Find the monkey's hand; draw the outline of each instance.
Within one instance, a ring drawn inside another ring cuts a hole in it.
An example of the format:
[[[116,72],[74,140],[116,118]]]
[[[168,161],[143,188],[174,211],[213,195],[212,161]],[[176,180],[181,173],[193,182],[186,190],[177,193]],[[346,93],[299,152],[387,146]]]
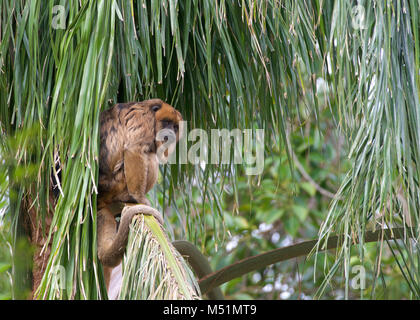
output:
[[[129,227],[134,216],[140,214],[152,215],[158,220],[161,225],[163,225],[163,219],[159,211],[147,205],[131,205],[129,206],[125,206],[121,214],[120,224],[117,233],[116,230],[116,225],[114,217],[111,211],[106,207],[98,211],[98,257],[102,264],[107,267],[116,267],[121,261],[126,248],[128,239]]]

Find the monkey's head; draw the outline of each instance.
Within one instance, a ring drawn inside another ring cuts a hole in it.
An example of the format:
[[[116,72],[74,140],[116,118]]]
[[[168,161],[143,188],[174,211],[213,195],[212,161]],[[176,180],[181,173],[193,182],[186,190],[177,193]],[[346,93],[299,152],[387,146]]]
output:
[[[152,99],[147,101],[151,111],[155,114],[155,132],[156,134],[155,139],[157,149],[161,148],[161,153],[163,153],[166,158],[174,151],[176,144],[179,140],[182,135],[182,122],[183,118],[179,111],[178,111],[168,104],[159,99]]]

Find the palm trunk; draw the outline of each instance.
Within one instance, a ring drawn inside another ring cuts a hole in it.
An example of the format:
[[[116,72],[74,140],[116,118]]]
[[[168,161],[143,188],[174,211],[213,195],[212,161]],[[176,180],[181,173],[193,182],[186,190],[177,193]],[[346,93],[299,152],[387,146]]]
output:
[[[22,222],[24,233],[24,237],[21,237],[21,241],[25,239],[29,242],[30,251],[32,264],[31,262],[29,273],[30,281],[26,286],[30,286],[30,295],[26,294],[26,298],[34,299],[34,294],[39,285],[44,274],[51,250],[52,236],[50,241],[46,244],[54,212],[53,211],[55,201],[52,195],[50,195],[49,202],[49,208],[43,218],[41,214],[35,205],[31,205],[32,201],[30,197],[22,201],[21,213]],[[20,251],[22,254],[22,250],[27,250],[24,245]],[[25,290],[21,293],[25,296]],[[18,249],[17,253],[20,255]]]

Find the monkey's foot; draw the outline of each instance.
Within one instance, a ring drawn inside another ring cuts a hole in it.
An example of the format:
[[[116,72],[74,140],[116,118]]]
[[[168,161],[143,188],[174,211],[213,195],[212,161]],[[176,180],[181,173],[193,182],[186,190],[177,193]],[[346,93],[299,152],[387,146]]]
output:
[[[130,220],[136,215],[140,214],[151,215],[156,218],[161,225],[163,225],[164,221],[162,216],[160,212],[152,207],[146,205],[138,204],[127,204],[124,208],[121,214],[121,219],[126,219],[123,217],[127,216]]]

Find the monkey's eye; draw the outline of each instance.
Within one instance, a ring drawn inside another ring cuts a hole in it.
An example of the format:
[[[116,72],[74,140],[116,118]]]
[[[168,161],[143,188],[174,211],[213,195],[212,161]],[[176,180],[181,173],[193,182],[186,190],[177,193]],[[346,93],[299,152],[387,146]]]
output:
[[[174,129],[175,133],[177,133],[179,129],[179,126],[178,125],[174,125]]]
[[[152,105],[152,110],[153,112],[157,112],[161,107],[160,105],[154,105],[153,107]]]

